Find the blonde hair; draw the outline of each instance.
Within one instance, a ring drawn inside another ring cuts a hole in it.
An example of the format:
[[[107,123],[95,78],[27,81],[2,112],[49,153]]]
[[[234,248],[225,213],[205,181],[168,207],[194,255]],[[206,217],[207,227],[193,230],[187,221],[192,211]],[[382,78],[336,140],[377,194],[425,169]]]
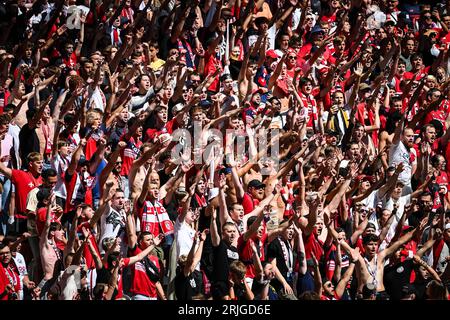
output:
[[[239,279],[244,279],[245,277],[246,271],[246,267],[244,263],[238,260],[232,261],[229,267],[230,272],[234,273]]]
[[[101,110],[97,109],[91,109],[93,110],[89,110],[86,115],[86,122],[88,126],[92,125],[93,124],[95,119],[99,116],[101,121],[102,115],[103,117],[103,113]]]

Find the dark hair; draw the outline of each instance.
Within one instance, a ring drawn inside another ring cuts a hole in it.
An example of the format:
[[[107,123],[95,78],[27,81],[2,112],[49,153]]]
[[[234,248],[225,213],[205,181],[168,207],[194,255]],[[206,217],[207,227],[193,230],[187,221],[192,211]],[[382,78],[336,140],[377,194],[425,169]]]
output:
[[[249,228],[257,219],[257,217],[255,216],[250,217],[247,221],[247,228]]]
[[[62,227],[60,223],[56,222],[52,222],[51,221],[49,230],[50,232],[54,231],[61,230]]]
[[[43,170],[41,175],[44,180],[48,179],[49,177],[53,177],[57,176],[57,173],[55,169],[50,168],[48,169]]]
[[[144,236],[148,235],[152,235],[153,234],[147,231],[143,231],[139,234],[138,239],[138,243],[142,241],[144,237]]]
[[[433,167],[437,166],[439,163],[439,161],[440,157],[444,157],[443,156],[439,154],[436,154],[431,157],[430,162]]]
[[[431,88],[427,93],[427,98],[431,97],[433,93],[438,92],[442,92],[437,88]]]
[[[389,114],[387,119],[386,126],[386,131],[390,134],[394,132],[396,127],[395,121],[396,122],[402,119],[402,114],[397,110],[390,114]]]
[[[236,227],[236,225],[232,222],[227,222],[223,224],[222,229],[222,230],[227,226],[231,226]]]
[[[7,235],[9,236],[5,236],[2,241],[2,244],[9,246],[11,244],[17,241],[18,237],[13,235]]]
[[[308,83],[308,82],[312,83],[312,80],[308,78],[304,77],[302,77],[299,82],[299,85],[300,87]]]
[[[240,203],[236,202],[232,203],[228,208],[228,211],[234,210],[235,206],[238,205],[242,205]]]
[[[8,112],[15,109],[16,107],[14,104],[10,103],[11,104],[7,104],[3,109],[4,112]]]
[[[0,125],[9,125],[9,124],[11,121],[11,116],[5,113],[0,115]]]
[[[127,124],[128,128],[129,128],[135,124],[138,120],[137,117],[132,117],[128,119]]]
[[[93,291],[93,299],[96,300],[101,300],[103,299],[103,295],[106,284],[104,283],[97,283],[94,288]]]
[[[430,196],[432,199],[433,197],[433,196],[429,191],[425,191],[419,195],[421,196],[419,197]]]
[[[379,237],[377,235],[373,234],[368,234],[364,236],[363,235],[362,242],[363,240],[363,245],[365,245],[369,243],[370,242],[377,242],[379,241]]]
[[[423,58],[422,54],[418,53],[415,53],[411,55],[411,57],[410,61],[413,61],[417,59],[418,58],[420,58],[423,62]]]
[[[45,207],[44,200],[48,199],[50,197],[51,193],[50,189],[48,188],[39,188],[41,189],[37,192],[36,197],[38,201],[37,208]]]

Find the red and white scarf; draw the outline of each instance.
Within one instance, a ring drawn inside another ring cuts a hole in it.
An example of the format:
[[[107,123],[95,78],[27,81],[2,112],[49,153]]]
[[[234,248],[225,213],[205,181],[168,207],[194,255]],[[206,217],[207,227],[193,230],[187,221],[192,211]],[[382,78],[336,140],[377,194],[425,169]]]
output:
[[[160,227],[164,235],[169,235],[174,233],[174,227],[172,222],[170,219],[166,210],[159,201],[155,201],[155,204],[148,200],[145,202],[141,219],[141,231],[151,232],[156,238],[160,233]]]

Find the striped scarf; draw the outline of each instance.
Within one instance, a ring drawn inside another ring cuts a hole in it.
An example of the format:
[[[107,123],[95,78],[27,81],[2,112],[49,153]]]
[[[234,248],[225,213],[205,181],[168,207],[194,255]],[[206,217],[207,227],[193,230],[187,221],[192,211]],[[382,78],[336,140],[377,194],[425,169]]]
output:
[[[174,233],[174,227],[172,221],[171,221],[165,208],[157,200],[154,205],[152,202],[147,200],[145,202],[141,219],[141,231],[146,231],[152,233],[155,237],[159,235],[161,230],[164,235],[169,235]]]
[[[332,119],[330,124],[330,128],[333,132],[334,131],[338,130],[342,135],[344,134],[349,125],[349,118],[346,112],[341,108],[339,108],[338,113],[338,114],[332,116]],[[343,127],[344,131],[341,131]]]

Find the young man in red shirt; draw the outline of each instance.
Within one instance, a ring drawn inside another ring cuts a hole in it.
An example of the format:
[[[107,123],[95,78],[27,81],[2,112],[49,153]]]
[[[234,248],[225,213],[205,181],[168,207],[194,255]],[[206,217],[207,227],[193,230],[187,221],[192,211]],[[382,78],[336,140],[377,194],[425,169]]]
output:
[[[21,283],[19,273],[13,261],[11,253],[10,247],[4,244],[5,243],[0,243],[0,300],[19,300],[19,292],[21,289]]]
[[[247,188],[247,192],[245,193],[243,198],[242,200],[242,204],[244,208],[244,214],[247,214],[251,212],[260,201],[264,198],[264,194],[265,184],[264,184],[258,180],[254,179],[255,180],[250,181]]]
[[[154,255],[150,252],[143,258],[131,266],[131,286],[130,291],[133,296],[132,300],[157,300],[158,296],[162,300],[167,300],[160,281],[161,275],[161,268],[158,257]],[[135,227],[135,223],[133,215],[127,213],[127,228],[129,253],[129,257],[138,256],[143,252],[149,252],[149,246],[158,246],[163,238],[162,234],[155,238],[150,232],[142,231],[137,238]]]
[[[6,167],[4,163],[0,162],[0,172],[6,176],[7,178],[11,180],[15,187],[15,197],[16,211],[14,215],[10,212],[10,217],[11,225],[15,220],[16,222],[14,229],[15,232],[22,233],[27,232],[27,218],[26,201],[29,192],[42,184],[42,179],[41,175],[43,167],[43,158],[41,154],[36,152],[33,152],[27,155],[28,171],[21,170],[17,170]]]

